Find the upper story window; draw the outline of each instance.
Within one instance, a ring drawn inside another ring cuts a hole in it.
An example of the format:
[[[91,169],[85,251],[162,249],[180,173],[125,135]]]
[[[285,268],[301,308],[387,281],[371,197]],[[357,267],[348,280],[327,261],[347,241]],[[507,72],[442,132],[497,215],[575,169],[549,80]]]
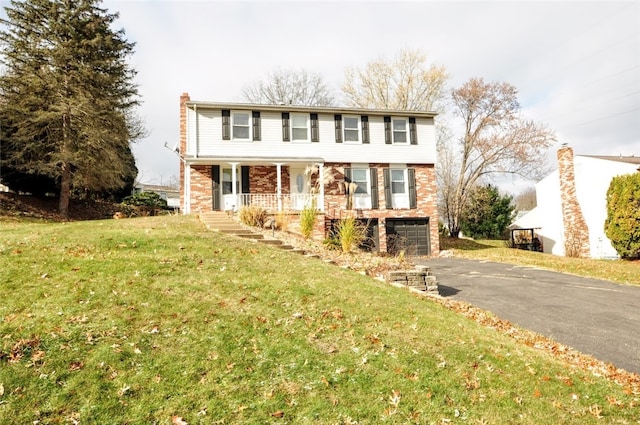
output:
[[[260,111],[239,111],[221,110],[222,124],[222,140],[250,140],[257,141],[261,140],[261,128]]]
[[[336,143],[358,143],[369,144],[369,123],[368,116],[343,116],[340,114],[335,114],[335,139]]]
[[[232,112],[232,136],[234,140],[250,140],[251,127],[250,112]]]
[[[393,143],[407,143],[408,123],[407,119],[401,118],[392,118],[393,139]]]
[[[387,144],[407,144],[408,142],[413,145],[417,145],[417,132],[416,121],[414,117],[405,118],[401,117],[396,117],[384,116],[385,142]]]
[[[356,142],[356,143],[360,142],[360,128],[359,117],[345,116],[343,117],[344,135],[344,141],[347,142]]]
[[[308,133],[309,135],[309,118],[308,114],[291,114],[291,131],[292,141],[309,141]]]

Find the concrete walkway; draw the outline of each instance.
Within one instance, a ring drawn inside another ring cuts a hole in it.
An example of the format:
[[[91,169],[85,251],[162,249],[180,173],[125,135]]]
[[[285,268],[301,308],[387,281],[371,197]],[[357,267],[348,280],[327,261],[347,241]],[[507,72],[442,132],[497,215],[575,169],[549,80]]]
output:
[[[419,260],[419,264],[430,266],[438,282],[440,295],[463,301],[488,311],[523,328],[533,331],[630,372],[640,373],[640,287],[621,285],[595,279],[591,279],[526,267],[456,258],[432,258]]]

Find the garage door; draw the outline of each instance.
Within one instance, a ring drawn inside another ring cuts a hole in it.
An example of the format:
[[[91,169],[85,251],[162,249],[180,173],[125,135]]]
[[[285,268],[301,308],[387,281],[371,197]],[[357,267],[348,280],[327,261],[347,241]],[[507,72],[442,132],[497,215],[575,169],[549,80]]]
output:
[[[398,218],[390,219],[388,218],[385,225],[387,241],[387,251],[391,253],[396,254],[404,250],[406,255],[430,255],[429,218]]]

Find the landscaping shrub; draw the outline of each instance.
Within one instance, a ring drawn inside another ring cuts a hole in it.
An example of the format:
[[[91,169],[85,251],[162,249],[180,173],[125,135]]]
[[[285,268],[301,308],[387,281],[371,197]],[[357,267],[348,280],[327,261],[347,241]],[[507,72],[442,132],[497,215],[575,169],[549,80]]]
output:
[[[607,215],[604,226],[606,235],[610,239],[613,246],[621,257],[626,258],[636,258],[640,257],[640,172],[614,177],[611,182],[606,195],[607,205]]]
[[[300,214],[300,228],[302,236],[306,239],[309,239],[313,233],[313,231],[317,218],[317,212],[315,200],[313,200],[310,205],[306,205]]]
[[[367,226],[363,223],[354,217],[347,217],[349,218],[342,219],[338,221],[335,227],[335,238],[338,242],[340,248],[343,253],[348,253],[360,247],[367,237]]]
[[[256,206],[242,206],[239,211],[239,218],[242,223],[249,226],[259,227],[262,228],[267,219],[267,214],[266,210],[260,207]]]

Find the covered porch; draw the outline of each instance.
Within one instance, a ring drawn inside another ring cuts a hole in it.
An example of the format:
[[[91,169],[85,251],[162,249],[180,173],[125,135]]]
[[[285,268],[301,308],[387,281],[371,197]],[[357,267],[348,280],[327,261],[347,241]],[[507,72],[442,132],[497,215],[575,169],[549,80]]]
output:
[[[324,161],[314,158],[303,159],[266,161],[262,160],[231,159],[205,163],[201,160],[192,160],[190,165],[185,168],[185,189],[191,187],[190,192],[194,192],[196,187],[202,192],[207,191],[211,195],[204,197],[202,193],[188,193],[189,211],[237,211],[244,206],[260,207],[271,213],[286,211],[299,211],[314,204],[319,211],[324,211],[325,186],[319,182],[324,181],[326,171]],[[202,204],[211,202],[208,208]]]

